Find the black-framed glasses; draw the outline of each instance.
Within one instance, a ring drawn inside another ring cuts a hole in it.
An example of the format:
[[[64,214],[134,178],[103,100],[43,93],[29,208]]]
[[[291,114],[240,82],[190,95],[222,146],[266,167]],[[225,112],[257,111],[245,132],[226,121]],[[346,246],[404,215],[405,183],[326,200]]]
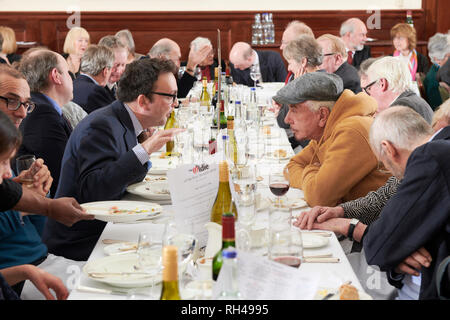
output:
[[[19,99],[15,98],[9,98],[2,96],[0,96],[0,99],[4,100],[6,103],[7,109],[11,111],[15,111],[17,110],[23,105],[27,112],[27,113],[31,113],[34,109],[35,107],[35,103],[31,101],[21,102]]]
[[[323,54],[324,58],[326,56],[331,56],[337,54],[335,53],[329,53],[327,54]]]
[[[366,94],[370,95],[369,91],[368,91],[374,84],[378,82],[379,79],[377,79],[366,86],[362,88]]]
[[[177,98],[177,94],[173,94],[158,92],[151,91],[150,93],[159,95],[169,97],[173,98],[172,99],[172,104]]]

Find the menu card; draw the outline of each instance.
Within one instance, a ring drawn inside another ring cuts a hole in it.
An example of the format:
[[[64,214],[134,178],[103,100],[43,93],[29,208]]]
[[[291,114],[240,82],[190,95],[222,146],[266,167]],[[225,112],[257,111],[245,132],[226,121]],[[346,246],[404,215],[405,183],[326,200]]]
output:
[[[295,268],[270,260],[266,257],[256,255],[248,252],[238,251],[237,257],[238,263],[238,278],[239,290],[243,299],[250,300],[312,300],[317,293],[320,275],[312,277],[310,273],[307,276],[301,272],[301,267]],[[213,290],[213,297],[216,298],[219,296],[224,280],[220,273]]]
[[[195,164],[190,164],[180,165],[175,169],[167,171],[168,182],[174,213],[175,224],[182,233],[184,228],[192,226],[193,230],[185,230],[193,232],[199,243],[200,248],[206,246],[208,235],[205,224],[210,221],[211,210],[216,197],[219,183],[218,163],[204,163],[199,165]]]

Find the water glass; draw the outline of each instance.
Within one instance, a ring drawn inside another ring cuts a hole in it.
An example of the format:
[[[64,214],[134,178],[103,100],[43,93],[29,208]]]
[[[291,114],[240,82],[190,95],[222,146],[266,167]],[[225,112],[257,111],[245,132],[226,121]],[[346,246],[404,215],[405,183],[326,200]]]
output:
[[[36,159],[34,155],[21,155],[23,156],[19,156],[16,160],[16,164],[17,174],[19,175],[22,171],[27,170],[31,168]],[[35,173],[31,169],[26,175],[21,178],[21,183],[25,184],[26,185],[30,185],[34,182],[33,177]]]

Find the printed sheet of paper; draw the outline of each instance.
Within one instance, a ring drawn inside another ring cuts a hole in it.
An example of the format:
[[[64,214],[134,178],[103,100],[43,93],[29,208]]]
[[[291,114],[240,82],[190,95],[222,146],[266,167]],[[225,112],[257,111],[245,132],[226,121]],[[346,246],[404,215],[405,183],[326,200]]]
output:
[[[168,171],[167,175],[174,213],[175,222],[178,228],[182,231],[184,227],[189,227],[189,223],[193,227],[193,231],[199,242],[200,248],[206,245],[208,233],[204,225],[210,221],[211,210],[215,200],[217,193],[219,181],[218,165],[213,163],[205,163],[200,165],[188,164],[182,165],[172,170]]]
[[[270,260],[266,257],[259,256],[246,252],[238,251],[238,282],[239,290],[243,299],[250,300],[313,300],[318,288],[319,280],[319,274],[312,277],[310,273],[306,276],[301,272],[301,268],[295,268],[276,262]],[[224,280],[220,273],[214,288],[213,297],[217,297],[220,293]]]

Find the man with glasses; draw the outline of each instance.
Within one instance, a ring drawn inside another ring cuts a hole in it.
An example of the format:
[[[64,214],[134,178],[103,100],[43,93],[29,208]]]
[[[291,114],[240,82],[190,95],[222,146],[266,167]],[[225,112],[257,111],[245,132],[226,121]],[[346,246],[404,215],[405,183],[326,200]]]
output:
[[[322,69],[329,73],[333,73],[339,76],[343,81],[344,89],[348,89],[357,94],[361,91],[360,79],[356,68],[347,62],[347,57],[348,55],[343,41],[339,38],[330,34],[325,34],[316,39],[321,47],[322,47],[323,61],[320,67]]]
[[[81,203],[110,200],[119,200],[124,196],[127,186],[142,181],[151,166],[150,155],[171,140],[182,129],[171,129],[158,131],[144,141],[138,144],[138,137],[143,132],[157,126],[163,126],[177,103],[177,87],[175,75],[176,66],[169,60],[153,59],[141,59],[128,65],[119,83],[117,95],[118,100],[89,114],[74,130],[69,140],[63,157],[61,173],[61,182],[56,193],[57,197],[73,197]],[[87,260],[106,224],[102,221],[82,221],[69,228],[49,218],[43,238],[51,253],[75,260]]]
[[[72,127],[63,115],[61,107],[72,99],[73,93],[72,77],[70,77],[68,65],[65,59],[57,53],[47,50],[38,50],[29,55],[20,63],[20,70],[25,76],[31,91],[31,97],[36,106],[35,110],[26,117],[19,126],[23,136],[23,142],[18,152],[18,155],[32,154],[44,160],[48,167],[54,179],[53,184],[50,190],[50,196],[54,197],[58,184],[62,158],[67,141],[72,131]]]
[[[413,85],[412,81],[408,75],[410,75],[407,64],[395,57],[383,57],[372,64],[367,71],[367,79],[368,85],[363,88],[366,93],[374,98],[378,103],[377,114],[391,106],[396,105],[400,105],[410,107],[422,116],[430,125],[433,117],[433,111],[427,102],[412,91]]]

